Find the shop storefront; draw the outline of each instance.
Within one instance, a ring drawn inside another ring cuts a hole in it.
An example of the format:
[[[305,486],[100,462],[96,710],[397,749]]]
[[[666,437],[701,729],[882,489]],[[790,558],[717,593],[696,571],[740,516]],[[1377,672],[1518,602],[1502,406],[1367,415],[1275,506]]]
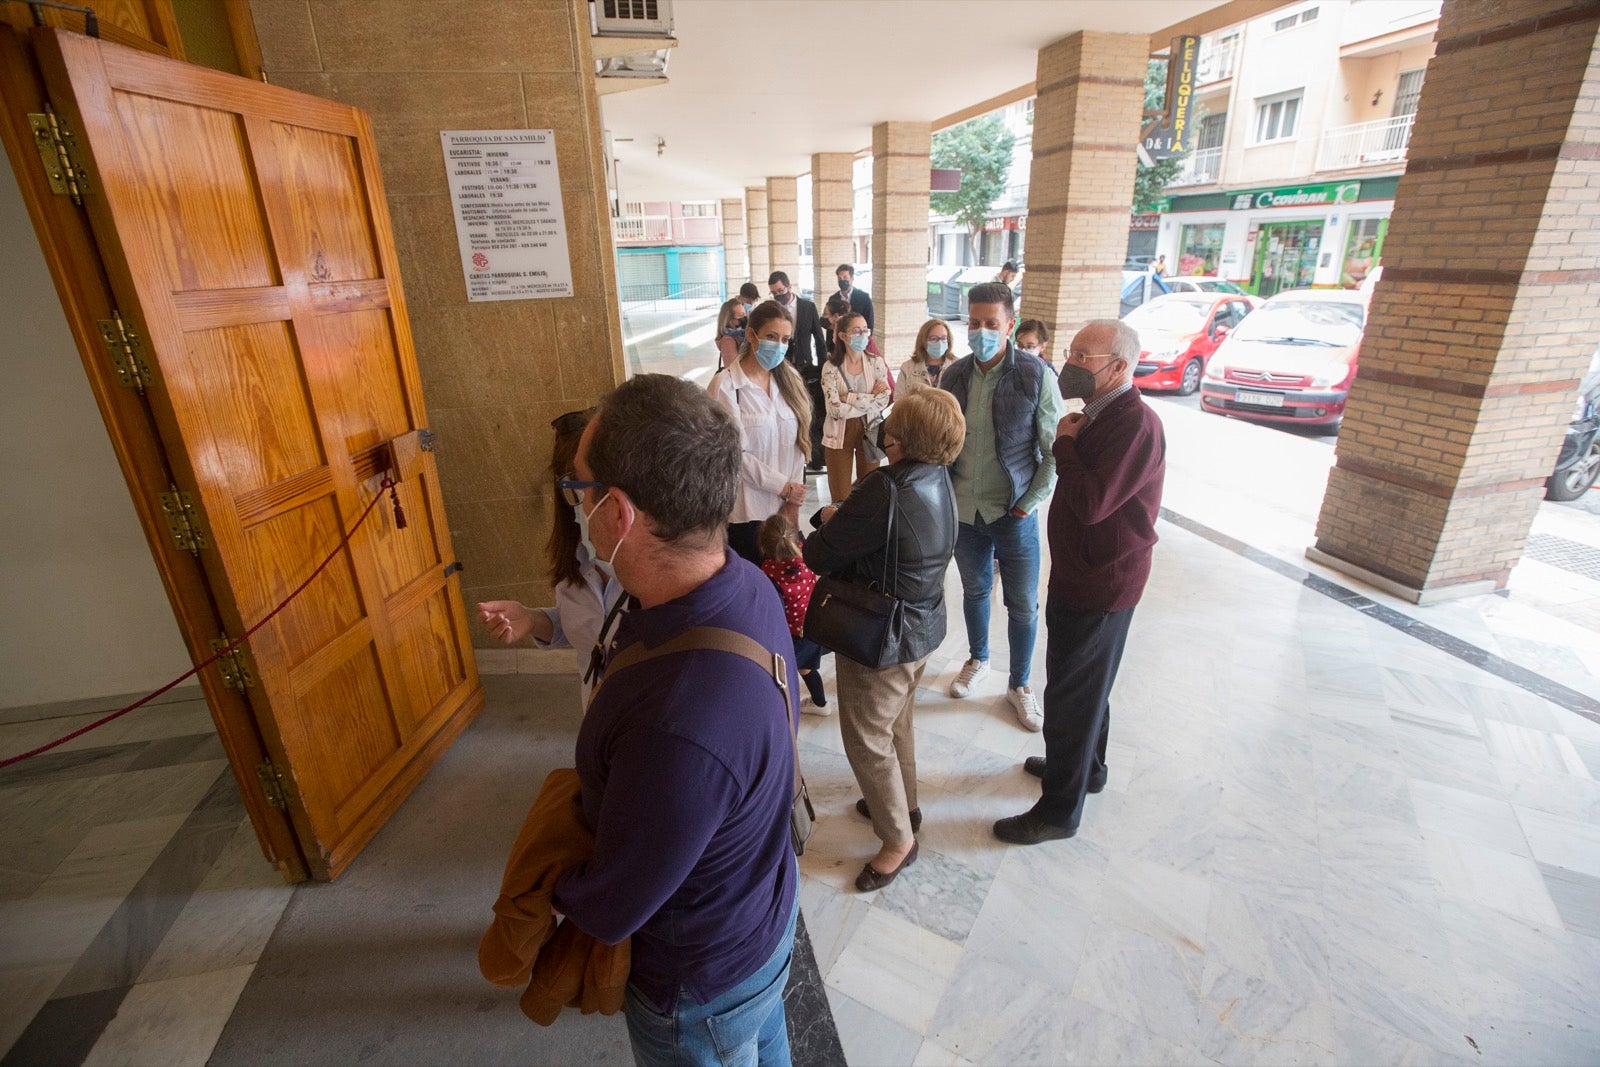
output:
[[[1170,197],[1161,217],[1157,246],[1180,275],[1212,275],[1230,280],[1262,297],[1291,288],[1355,287],[1379,261],[1398,177]]]

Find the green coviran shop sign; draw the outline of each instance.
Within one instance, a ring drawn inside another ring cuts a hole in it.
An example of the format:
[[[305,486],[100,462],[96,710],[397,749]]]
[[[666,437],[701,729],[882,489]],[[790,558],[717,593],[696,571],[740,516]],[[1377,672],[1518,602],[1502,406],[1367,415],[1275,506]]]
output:
[[[1336,205],[1357,203],[1360,197],[1361,182],[1357,181],[1350,182],[1228,193],[1230,207],[1234,210],[1245,210],[1261,208]]]

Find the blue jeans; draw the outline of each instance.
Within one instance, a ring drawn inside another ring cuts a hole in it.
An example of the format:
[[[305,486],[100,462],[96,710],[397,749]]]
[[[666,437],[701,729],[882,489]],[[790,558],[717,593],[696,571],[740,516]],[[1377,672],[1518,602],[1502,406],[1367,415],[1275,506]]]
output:
[[[767,962],[741,983],[703,1005],[696,1002],[687,990],[681,990],[672,1011],[664,1015],[629,983],[623,1006],[636,1065],[644,1067],[792,1067],[783,996],[789,975],[798,908],[798,893],[783,937]]]
[[[963,610],[972,659],[989,660],[990,601],[994,575],[994,561],[998,558],[1003,601],[1008,615],[1009,689],[1028,685],[1037,628],[1040,551],[1037,512],[1020,519],[1008,513],[991,522],[960,523],[954,555],[963,587]]]

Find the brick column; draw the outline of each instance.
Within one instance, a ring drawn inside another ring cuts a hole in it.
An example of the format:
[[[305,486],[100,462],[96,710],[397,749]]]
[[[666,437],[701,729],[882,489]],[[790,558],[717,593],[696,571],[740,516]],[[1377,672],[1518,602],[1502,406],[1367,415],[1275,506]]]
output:
[[[1357,373],[1310,556],[1420,602],[1500,588],[1519,559],[1570,413],[1573,391],[1600,334],[1600,234],[1594,219],[1600,191],[1600,12],[1593,3],[1451,3],[1444,7],[1384,250],[1384,272],[1371,305]]]
[[[1058,363],[1071,337],[1084,322],[1096,318],[1117,318],[1122,263],[1125,259],[1149,41],[1147,36],[1084,31],[1068,36],[1038,51],[1025,260],[1024,300],[1026,316],[1042,319],[1051,330],[1051,361]]]
[[[852,238],[853,212],[853,156],[849,153],[818,153],[811,156],[814,286],[820,300],[837,289],[834,271],[841,263],[854,263],[854,251]]]
[[[799,277],[798,216],[798,179],[769,177],[767,181],[768,245],[771,271],[782,270],[789,276],[792,284],[798,288],[803,280]]]
[[[769,230],[767,192],[763,186],[745,188],[746,228],[748,256],[751,279],[762,292],[766,292],[767,279],[772,269],[768,242]]]
[[[876,344],[892,366],[897,366],[910,356],[917,331],[927,318],[927,267],[929,260],[929,228],[931,124],[924,122],[885,122],[873,126],[872,249],[873,273],[871,290],[874,302]]]
[[[751,280],[749,266],[743,200],[736,198],[728,198],[720,201],[725,269],[726,296],[730,299],[737,295],[740,286],[745,282]]]

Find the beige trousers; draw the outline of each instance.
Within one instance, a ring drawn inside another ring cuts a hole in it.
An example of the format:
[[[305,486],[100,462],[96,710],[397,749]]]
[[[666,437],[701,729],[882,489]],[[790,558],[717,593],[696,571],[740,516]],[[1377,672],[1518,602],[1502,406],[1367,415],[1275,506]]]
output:
[[[843,748],[870,810],[875,833],[887,847],[906,846],[912,839],[909,811],[918,805],[913,724],[914,697],[928,658],[875,670],[861,665],[841,655],[836,655],[836,680]]]

